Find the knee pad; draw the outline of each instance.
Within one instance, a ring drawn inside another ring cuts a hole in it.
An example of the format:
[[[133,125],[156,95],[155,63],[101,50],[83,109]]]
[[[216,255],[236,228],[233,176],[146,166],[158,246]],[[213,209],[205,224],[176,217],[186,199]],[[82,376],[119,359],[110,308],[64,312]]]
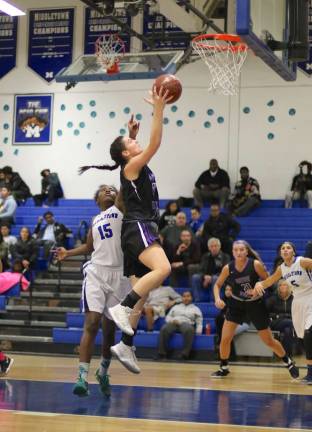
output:
[[[305,330],[304,335],[304,340],[303,338],[304,343],[304,347],[306,352],[306,356],[307,360],[312,360],[312,325],[309,329]]]

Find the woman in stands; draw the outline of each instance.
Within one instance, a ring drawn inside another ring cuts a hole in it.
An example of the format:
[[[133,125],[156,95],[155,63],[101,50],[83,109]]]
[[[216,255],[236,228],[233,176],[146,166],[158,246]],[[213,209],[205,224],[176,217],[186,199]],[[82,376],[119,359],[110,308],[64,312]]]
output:
[[[170,99],[162,86],[157,93],[154,85],[150,99],[145,100],[153,106],[153,112],[150,141],[147,147],[143,150],[134,138],[121,136],[115,139],[110,148],[110,153],[115,165],[93,166],[95,168],[113,170],[121,167],[120,173],[122,192],[125,209],[121,237],[121,243],[124,254],[124,271],[126,276],[130,276],[133,288],[120,305],[110,308],[110,313],[118,327],[130,336],[134,334],[129,321],[129,316],[135,305],[139,302],[143,305],[150,291],[160,286],[163,281],[170,273],[171,267],[164,251],[160,245],[158,236],[159,204],[158,192],[154,175],[147,165],[158,150],[161,143],[163,123],[163,114],[166,104]],[[82,167],[82,172],[92,167]]]
[[[240,240],[233,243],[233,254],[234,260],[224,266],[219,277],[214,286],[215,306],[220,309],[223,309],[225,305],[224,301],[220,298],[220,292],[221,288],[225,282],[232,287],[232,295],[229,302],[223,327],[220,348],[220,366],[219,370],[213,373],[212,377],[217,378],[221,378],[226,376],[230,373],[228,361],[230,354],[231,342],[234,336],[235,330],[240,323],[249,322],[253,323],[257,330],[260,337],[265,344],[270,347],[277,356],[282,359],[289,371],[290,375],[294,378],[298,378],[300,372],[291,359],[286,353],[280,342],[275,340],[269,327],[269,315],[266,309],[262,295],[255,295],[254,288],[256,284],[260,279],[264,280],[269,276],[259,256],[250,246],[247,242]]]
[[[303,340],[306,354],[307,368],[307,375],[301,381],[312,386],[312,259],[306,258],[300,256],[296,257],[296,250],[294,245],[290,242],[284,242],[280,248],[280,252],[283,262],[271,276],[260,282],[255,285],[254,296],[262,295],[268,287],[277,282],[281,278],[285,279],[292,288],[294,297],[291,310],[293,323],[297,336]]]
[[[13,364],[14,360],[11,358],[10,358],[1,351],[0,352],[0,377],[5,376],[7,375],[10,369]],[[0,273],[2,273],[3,269],[2,262],[0,258]]]

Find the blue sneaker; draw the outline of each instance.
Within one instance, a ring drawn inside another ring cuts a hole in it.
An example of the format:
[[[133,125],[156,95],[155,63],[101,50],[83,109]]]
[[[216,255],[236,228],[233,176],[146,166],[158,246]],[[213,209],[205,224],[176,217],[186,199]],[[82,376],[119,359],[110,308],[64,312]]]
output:
[[[100,386],[101,393],[106,397],[110,397],[111,395],[111,386],[109,380],[109,375],[105,374],[106,375],[101,376],[98,369],[95,374],[97,380]]]
[[[73,394],[74,394],[80,397],[84,397],[89,396],[90,393],[88,387],[88,382],[84,380],[81,376],[79,376],[77,381],[73,388]]]
[[[303,384],[310,385],[312,385],[312,376],[308,375],[307,375],[303,378],[302,378],[300,382]]]

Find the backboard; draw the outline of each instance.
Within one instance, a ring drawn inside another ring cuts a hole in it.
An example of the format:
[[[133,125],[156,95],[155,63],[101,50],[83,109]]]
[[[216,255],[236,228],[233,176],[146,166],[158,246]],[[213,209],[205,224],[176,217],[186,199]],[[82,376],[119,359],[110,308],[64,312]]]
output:
[[[91,81],[111,81],[133,79],[153,79],[162,74],[174,74],[176,71],[176,65],[183,55],[183,51],[163,51],[159,52],[131,53],[126,53],[119,63],[120,73],[107,74],[105,69],[98,64],[96,55],[82,55],[67,68],[61,71],[56,77],[56,82],[73,83]]]
[[[229,4],[235,2],[234,13],[236,19],[234,32],[239,35],[248,44],[249,48],[286,81],[295,81],[297,64],[289,60],[287,49],[277,50],[272,51],[270,41],[277,41],[287,43],[289,39],[289,29],[290,25],[289,8],[289,0],[229,0]]]

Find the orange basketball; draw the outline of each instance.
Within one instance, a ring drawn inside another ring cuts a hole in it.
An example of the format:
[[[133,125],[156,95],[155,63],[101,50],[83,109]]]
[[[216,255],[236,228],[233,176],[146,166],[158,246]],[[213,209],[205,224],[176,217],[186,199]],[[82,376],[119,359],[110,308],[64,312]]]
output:
[[[157,93],[158,93],[161,86],[163,86],[165,90],[169,90],[169,94],[168,98],[170,96],[173,98],[167,103],[170,104],[175,102],[180,98],[182,91],[182,86],[181,82],[176,76],[169,74],[164,74],[160,76],[155,80],[155,84]]]

